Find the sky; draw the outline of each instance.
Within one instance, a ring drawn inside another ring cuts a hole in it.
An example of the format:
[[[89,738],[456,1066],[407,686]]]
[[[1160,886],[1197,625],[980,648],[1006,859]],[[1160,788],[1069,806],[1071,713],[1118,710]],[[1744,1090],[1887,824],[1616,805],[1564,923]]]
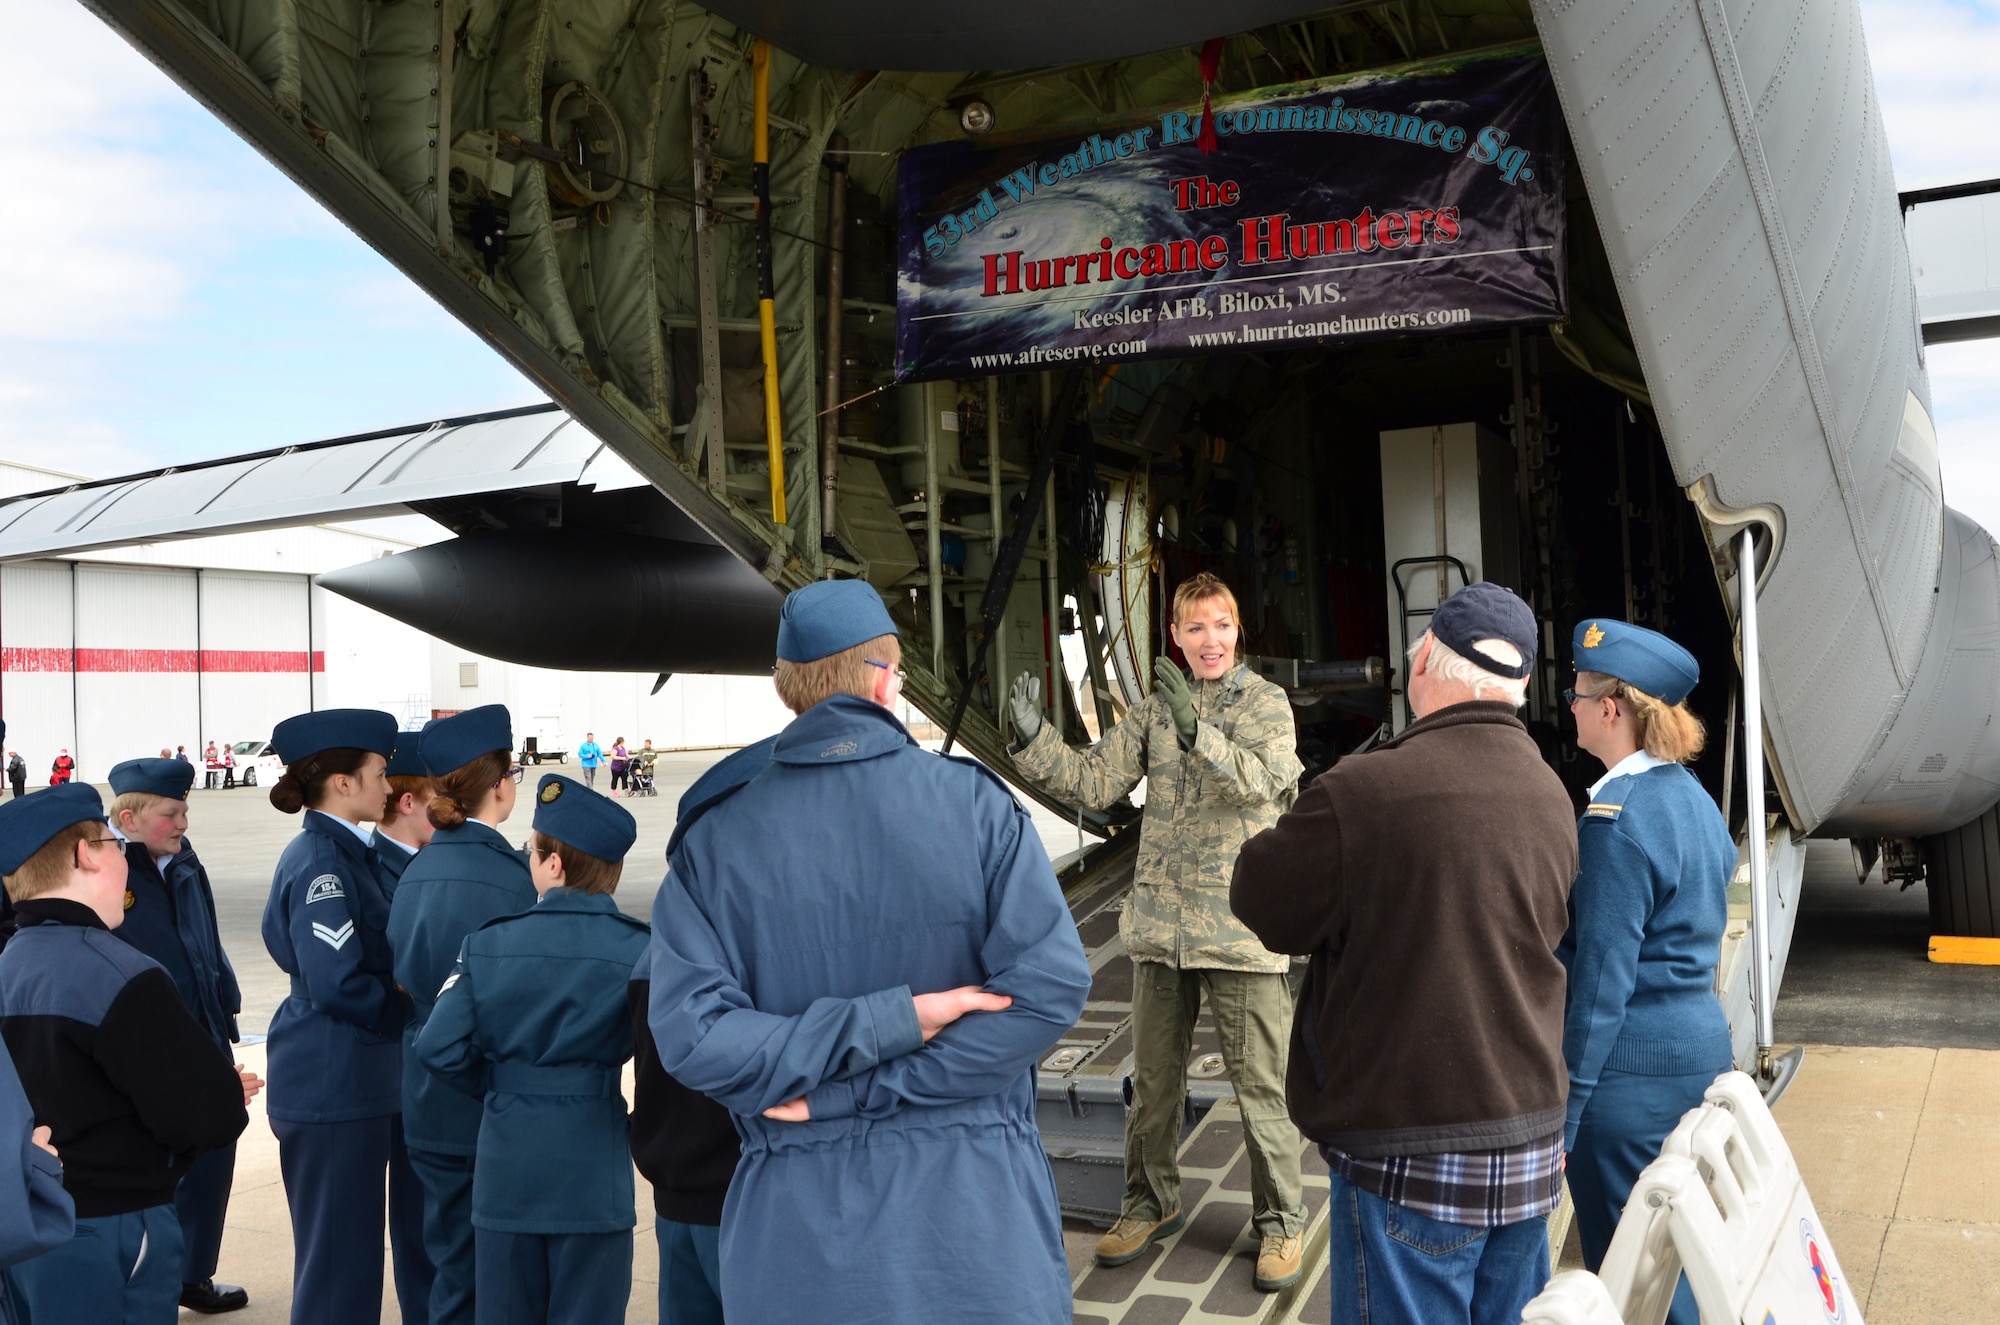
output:
[[[0,293],[0,457],[95,477],[537,401],[544,395],[74,0],[8,0],[7,39],[0,52]],[[1900,188],[2000,175],[2000,0],[1863,0],[1862,11]],[[1948,501],[2000,533],[2000,341],[1931,347],[1928,360]]]

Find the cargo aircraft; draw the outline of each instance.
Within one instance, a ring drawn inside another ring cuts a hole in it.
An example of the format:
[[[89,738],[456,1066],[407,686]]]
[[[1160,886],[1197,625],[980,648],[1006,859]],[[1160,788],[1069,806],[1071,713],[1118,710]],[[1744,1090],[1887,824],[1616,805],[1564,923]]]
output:
[[[1756,946],[1733,923],[1723,973],[1742,1063],[1755,1061],[1789,937],[1807,838],[1846,838],[1892,882],[1928,881],[1937,932],[2000,937],[2000,566],[1990,534],[1944,504],[1924,345],[2000,331],[1997,281],[1960,259],[2000,240],[2000,197],[1990,185],[1898,197],[1854,0],[1673,0],[1644,6],[1504,0],[1017,3],[981,9],[881,0],[403,0],[293,0],[281,5],[85,0],[93,10],[547,392],[561,411],[460,420],[0,504],[0,557],[221,528],[236,497],[289,473],[294,514],[244,501],[242,525],[315,510],[422,509],[461,537],[323,582],[498,657],[577,667],[590,660],[523,655],[536,605],[601,593],[638,616],[715,612],[730,623],[703,653],[642,622],[617,667],[762,671],[777,593],[832,574],[874,584],[903,629],[909,697],[978,757],[1010,773],[1004,694],[1022,670],[1041,675],[1052,721],[1083,743],[1144,697],[1173,584],[1206,568],[1237,587],[1252,664],[1292,692],[1309,766],[1322,769],[1402,723],[1399,660],[1442,593],[1481,577],[1518,589],[1545,626],[1526,719],[1573,789],[1592,781],[1561,704],[1578,619],[1613,614],[1668,631],[1702,660],[1694,703],[1716,737],[1697,769],[1746,845],[1737,909],[1769,916]],[[1113,1207],[1129,966],[1110,926],[1136,810],[1095,817],[1106,842],[1064,876],[1102,985],[1074,1036],[1043,1065],[1045,1131],[1071,1210]],[[119,532],[118,483],[181,484],[182,514]],[[1228,1092],[1202,1051],[1189,1076],[1197,1110]],[[1086,663],[1072,675],[1058,642],[1072,634]]]

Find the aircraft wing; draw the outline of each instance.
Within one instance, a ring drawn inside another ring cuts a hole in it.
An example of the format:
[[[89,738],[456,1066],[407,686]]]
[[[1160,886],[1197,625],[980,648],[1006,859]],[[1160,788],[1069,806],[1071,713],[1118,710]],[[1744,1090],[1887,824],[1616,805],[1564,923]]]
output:
[[[601,492],[647,485],[621,458],[554,405],[541,405],[316,442],[0,499],[0,561],[194,537],[404,513],[426,502],[572,483]]]

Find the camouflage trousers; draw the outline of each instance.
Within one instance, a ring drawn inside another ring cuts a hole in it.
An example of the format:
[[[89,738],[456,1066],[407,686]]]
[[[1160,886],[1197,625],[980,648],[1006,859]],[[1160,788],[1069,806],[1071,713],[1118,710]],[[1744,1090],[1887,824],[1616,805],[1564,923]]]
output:
[[[1135,1062],[1132,1105],[1126,1117],[1123,1215],[1153,1221],[1181,1207],[1179,1151],[1194,1026],[1205,993],[1220,1040],[1222,1055],[1241,1109],[1250,1162],[1254,1228],[1259,1236],[1300,1234],[1305,1222],[1300,1163],[1303,1142],[1287,1111],[1285,1073],[1293,1013],[1292,993],[1286,974],[1176,968],[1159,962],[1134,962],[1133,1031]]]

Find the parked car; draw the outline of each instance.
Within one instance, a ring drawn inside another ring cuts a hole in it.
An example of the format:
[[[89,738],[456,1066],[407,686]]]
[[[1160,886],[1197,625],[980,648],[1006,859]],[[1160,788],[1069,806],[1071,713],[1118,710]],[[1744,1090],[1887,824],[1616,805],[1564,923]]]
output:
[[[239,786],[274,785],[287,767],[272,749],[268,740],[248,740],[233,743],[229,749],[234,762],[234,779]]]

